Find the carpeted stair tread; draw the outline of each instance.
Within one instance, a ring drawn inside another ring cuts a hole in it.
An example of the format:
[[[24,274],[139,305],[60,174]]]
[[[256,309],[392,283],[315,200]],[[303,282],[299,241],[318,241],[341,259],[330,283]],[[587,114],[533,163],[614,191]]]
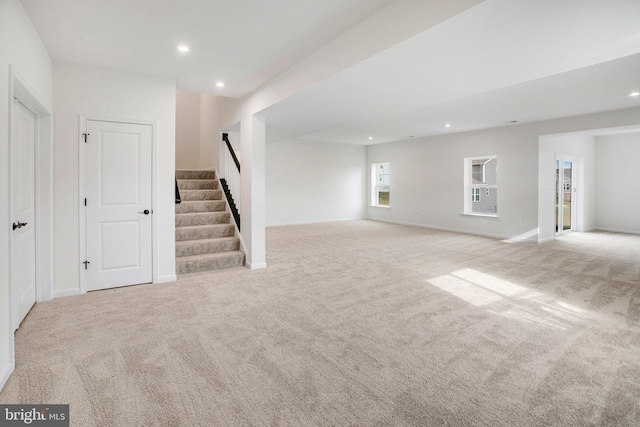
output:
[[[203,171],[193,170],[176,170],[176,179],[179,180],[203,179],[216,179],[215,171],[207,170]]]
[[[235,237],[223,237],[211,239],[194,240],[182,241],[176,242],[176,257],[181,257],[211,253],[217,253],[233,251],[238,251],[240,247],[240,239],[234,236]]]
[[[244,265],[245,254],[240,251],[233,251],[229,252],[210,254],[197,255],[181,257],[176,259],[176,272],[179,274],[193,273],[203,271],[215,270],[224,268],[239,267]]]
[[[192,213],[201,212],[214,212],[225,211],[226,207],[226,202],[223,200],[200,200],[198,201],[184,201],[176,206],[176,214]]]
[[[211,189],[218,189],[218,181],[214,179],[194,179],[192,180],[178,180],[178,187],[181,191],[186,190]]]
[[[215,224],[213,225],[180,227],[176,228],[176,241],[195,240],[209,239],[219,237],[229,237],[235,235],[235,226],[231,224]]]
[[[216,189],[206,189],[204,190],[181,190],[180,193],[182,201],[189,201],[212,200],[222,200],[222,190]]]
[[[225,211],[221,211],[217,212],[207,212],[185,213],[175,214],[176,227],[207,225],[229,223],[230,217],[230,213]]]
[[[233,267],[244,266],[245,256],[240,249],[240,240],[235,234],[235,226],[231,221],[231,216],[227,208],[227,203],[219,184],[215,171],[203,171],[184,170],[176,172],[176,178],[182,202],[176,205],[175,226],[176,274],[184,274]]]

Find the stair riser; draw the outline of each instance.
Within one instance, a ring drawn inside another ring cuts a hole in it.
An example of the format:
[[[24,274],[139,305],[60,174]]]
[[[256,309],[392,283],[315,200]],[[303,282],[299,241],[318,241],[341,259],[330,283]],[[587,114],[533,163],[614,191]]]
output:
[[[214,213],[209,213],[187,214],[176,214],[176,227],[197,226],[201,225],[222,224],[228,224],[230,219],[230,214],[227,212],[218,212]]]
[[[190,213],[205,212],[216,212],[225,211],[226,206],[225,202],[221,200],[217,201],[199,201],[186,203],[186,202],[176,205],[176,214]]]
[[[176,257],[180,257],[207,254],[218,253],[239,250],[240,246],[239,240],[232,240],[234,241],[209,242],[200,244],[198,241],[189,241],[187,245],[176,245]]]
[[[176,179],[180,180],[183,179],[215,179],[215,171],[176,171]]]
[[[180,193],[182,201],[190,201],[213,200],[222,200],[222,190],[185,190]]]
[[[244,266],[244,254],[239,255],[235,254],[230,254],[230,256],[221,259],[209,260],[188,261],[177,259],[176,262],[176,274],[184,274],[205,271]]]
[[[194,180],[190,181],[178,180],[178,187],[180,191],[187,190],[210,189],[218,189],[218,181],[214,180]]]
[[[232,225],[224,225],[226,226],[210,227],[205,227],[198,229],[184,229],[176,228],[176,241],[196,240],[216,238],[219,237],[230,237],[234,235],[235,231],[235,227]]]

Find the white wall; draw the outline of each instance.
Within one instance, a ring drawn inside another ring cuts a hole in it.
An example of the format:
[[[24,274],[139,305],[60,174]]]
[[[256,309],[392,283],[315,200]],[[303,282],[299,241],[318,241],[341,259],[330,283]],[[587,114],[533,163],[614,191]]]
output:
[[[539,218],[539,199],[546,201],[546,197],[539,195],[538,189],[545,191],[549,184],[543,180],[539,183],[539,161],[553,168],[554,151],[539,152],[539,136],[544,135],[640,124],[640,108],[610,112],[471,132],[437,136],[401,142],[368,146],[367,152],[367,164],[389,162],[391,170],[391,208],[384,208],[367,206],[367,216],[372,219],[398,222],[512,239],[537,241],[545,237],[542,233],[538,236]],[[498,218],[488,218],[463,215],[463,158],[485,155],[498,155]],[[585,228],[594,223],[593,207],[585,220]],[[553,198],[548,210],[540,206],[541,215],[548,212],[553,222]],[[593,162],[592,148],[586,148],[582,154]],[[594,206],[595,199],[584,199],[588,206]],[[553,173],[542,173],[546,179],[553,179]],[[551,161],[540,161],[548,156]],[[544,225],[542,215],[541,230]]]
[[[228,120],[229,114],[234,111],[239,100],[206,94],[177,91],[176,104],[176,169],[208,169],[217,168],[219,155],[221,135]]]
[[[10,266],[10,241],[9,182],[9,109],[11,95],[9,87],[9,64],[17,72],[35,96],[47,107],[52,106],[52,66],[50,58],[21,4],[18,0],[0,0],[0,202],[0,263],[0,388],[3,386],[13,368],[13,331],[11,319]]]
[[[55,266],[54,271],[56,296],[80,293],[79,212],[79,117],[150,121],[158,121],[157,151],[154,155],[157,162],[157,187],[155,195],[157,209],[155,213],[158,254],[157,263],[159,282],[175,279],[175,206],[174,195],[175,159],[175,127],[176,93],[175,82],[168,80],[67,63],[56,62],[53,69],[55,122],[54,143],[54,224]]]
[[[200,128],[201,98],[200,94],[191,92],[177,91],[176,96],[176,169],[200,169]]]
[[[362,146],[328,143],[300,140],[285,141],[266,145],[266,226],[346,219],[363,218],[366,188],[366,148]]]
[[[532,136],[521,128],[510,127],[474,132],[445,135],[387,144],[368,146],[368,164],[390,162],[390,207],[373,207],[368,199],[368,217],[373,219],[405,223],[503,237],[531,238],[529,233],[537,227],[537,218],[529,213],[537,210],[537,143],[531,143]],[[464,215],[464,157],[494,156],[498,157],[498,218],[481,217]],[[367,185],[372,185],[370,176]]]
[[[605,230],[640,234],[640,133],[602,136],[596,138],[597,168],[596,191],[597,202],[596,209],[596,228]]]
[[[206,169],[217,168],[220,150],[221,134],[224,130],[237,106],[240,101],[236,99],[216,96],[206,94],[202,94],[200,108],[200,169]],[[237,154],[239,155],[239,137]]]

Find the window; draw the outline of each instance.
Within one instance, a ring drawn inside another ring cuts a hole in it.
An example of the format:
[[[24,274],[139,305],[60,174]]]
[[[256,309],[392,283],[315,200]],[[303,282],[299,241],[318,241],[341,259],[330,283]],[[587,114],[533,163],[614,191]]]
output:
[[[465,183],[464,212],[467,214],[473,214],[495,216],[497,215],[497,195],[498,191],[497,180],[498,171],[497,164],[497,156],[486,156],[482,157],[472,157],[464,159],[464,173]]]
[[[390,182],[389,163],[379,163],[375,164],[372,164],[372,206],[377,206],[390,207]]]

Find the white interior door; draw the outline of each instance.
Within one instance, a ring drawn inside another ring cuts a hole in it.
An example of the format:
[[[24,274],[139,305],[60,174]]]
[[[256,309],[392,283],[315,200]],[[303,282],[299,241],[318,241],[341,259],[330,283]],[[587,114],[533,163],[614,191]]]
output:
[[[86,242],[87,262],[84,266],[88,291],[152,282],[152,127],[147,125],[87,120],[86,164]]]
[[[11,183],[12,205],[11,211],[13,225],[11,261],[12,265],[11,274],[14,292],[15,328],[22,322],[36,301],[36,287],[35,210],[35,156],[36,122],[35,115],[18,101],[14,99],[14,131],[12,141],[12,176]]]

